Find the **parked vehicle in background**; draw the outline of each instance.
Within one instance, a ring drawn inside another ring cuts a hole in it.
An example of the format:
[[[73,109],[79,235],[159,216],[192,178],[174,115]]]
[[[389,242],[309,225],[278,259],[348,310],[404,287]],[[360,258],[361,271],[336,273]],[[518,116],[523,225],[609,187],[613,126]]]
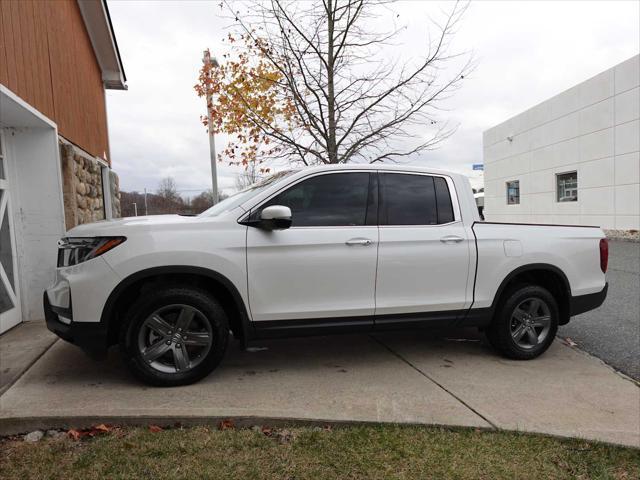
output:
[[[484,329],[492,345],[508,359],[533,359],[545,351],[554,339],[558,325],[567,323],[570,317],[601,305],[606,295],[607,242],[599,227],[505,224],[481,222],[469,181],[461,175],[415,167],[356,165],[319,167],[281,172],[223,201],[196,217],[164,216],[130,218],[78,226],[60,241],[56,282],[43,296],[48,325],[52,331],[96,356],[117,342],[132,373],[149,384],[169,386],[192,383],[210,373],[223,358],[230,332],[245,344],[260,338],[452,326]]]

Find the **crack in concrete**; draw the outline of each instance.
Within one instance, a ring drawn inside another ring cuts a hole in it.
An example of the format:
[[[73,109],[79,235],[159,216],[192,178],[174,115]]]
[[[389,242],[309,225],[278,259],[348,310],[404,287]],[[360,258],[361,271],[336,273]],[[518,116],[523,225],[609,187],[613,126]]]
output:
[[[423,371],[379,339],[372,335],[369,335],[373,340],[379,344],[393,355],[409,366],[421,375],[432,382],[463,405],[477,416],[481,418],[495,430],[501,430],[498,426],[457,395]]]

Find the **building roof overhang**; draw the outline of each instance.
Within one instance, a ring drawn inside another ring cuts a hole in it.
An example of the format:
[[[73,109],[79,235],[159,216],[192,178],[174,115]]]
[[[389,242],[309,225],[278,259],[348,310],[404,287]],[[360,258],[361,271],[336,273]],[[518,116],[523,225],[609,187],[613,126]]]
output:
[[[95,55],[101,70],[103,83],[105,89],[127,90],[126,78],[106,0],[77,0],[80,11],[86,28],[90,38]]]

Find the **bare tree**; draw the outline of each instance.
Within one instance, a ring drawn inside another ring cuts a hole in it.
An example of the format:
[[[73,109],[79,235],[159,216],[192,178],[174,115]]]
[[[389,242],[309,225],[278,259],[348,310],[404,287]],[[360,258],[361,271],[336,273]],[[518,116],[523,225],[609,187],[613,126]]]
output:
[[[260,173],[260,168],[257,162],[248,162],[244,170],[240,173],[238,175],[235,180],[235,185],[237,190],[242,190],[246,188],[255,183],[263,177]]]
[[[164,177],[160,182],[156,193],[159,196],[170,202],[176,202],[180,197],[178,193],[175,180],[171,177]]]
[[[405,45],[415,51],[415,57],[400,64],[382,51],[389,48],[402,29],[394,27],[385,32],[375,28],[381,15],[391,13],[385,0],[326,0],[310,2],[271,0],[252,2],[246,13],[235,10],[238,5],[223,0],[231,13],[246,47],[266,60],[275,75],[259,77],[264,66],[250,71],[255,80],[272,82],[285,111],[289,105],[293,110],[293,122],[273,122],[273,108],[266,117],[261,105],[237,88],[234,94],[244,107],[252,132],[260,132],[252,138],[268,139],[277,146],[273,157],[295,158],[305,164],[326,163],[396,161],[433,148],[453,133],[455,128],[440,120],[441,102],[455,92],[472,67],[470,55],[451,52],[451,42],[467,5],[456,2],[441,23],[431,22],[425,45]],[[217,112],[225,112],[224,105],[212,105]],[[229,113],[237,115],[237,103]],[[450,66],[457,66],[451,74]]]

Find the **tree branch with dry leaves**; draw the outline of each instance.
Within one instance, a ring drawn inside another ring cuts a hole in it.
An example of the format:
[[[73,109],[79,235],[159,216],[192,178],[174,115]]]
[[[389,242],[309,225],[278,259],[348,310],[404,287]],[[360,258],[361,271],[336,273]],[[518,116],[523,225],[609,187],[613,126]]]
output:
[[[429,22],[429,39],[422,45],[411,45],[416,52],[401,65],[398,60],[389,60],[388,52],[403,29],[395,27],[384,31],[376,28],[380,21],[394,14],[390,2],[383,0],[327,0],[308,2],[269,0],[238,3],[223,0],[220,6],[229,15],[233,25],[227,39],[229,50],[218,68],[205,65],[201,70],[196,90],[201,97],[213,96],[210,105],[212,124],[207,126],[207,116],[201,118],[212,134],[224,133],[233,138],[219,156],[220,161],[247,166],[274,159],[285,159],[290,163],[316,164],[325,163],[400,161],[436,147],[456,130],[442,119],[442,102],[454,94],[473,67],[470,54],[452,52],[451,42],[458,29],[467,5],[456,1],[440,23]]]

